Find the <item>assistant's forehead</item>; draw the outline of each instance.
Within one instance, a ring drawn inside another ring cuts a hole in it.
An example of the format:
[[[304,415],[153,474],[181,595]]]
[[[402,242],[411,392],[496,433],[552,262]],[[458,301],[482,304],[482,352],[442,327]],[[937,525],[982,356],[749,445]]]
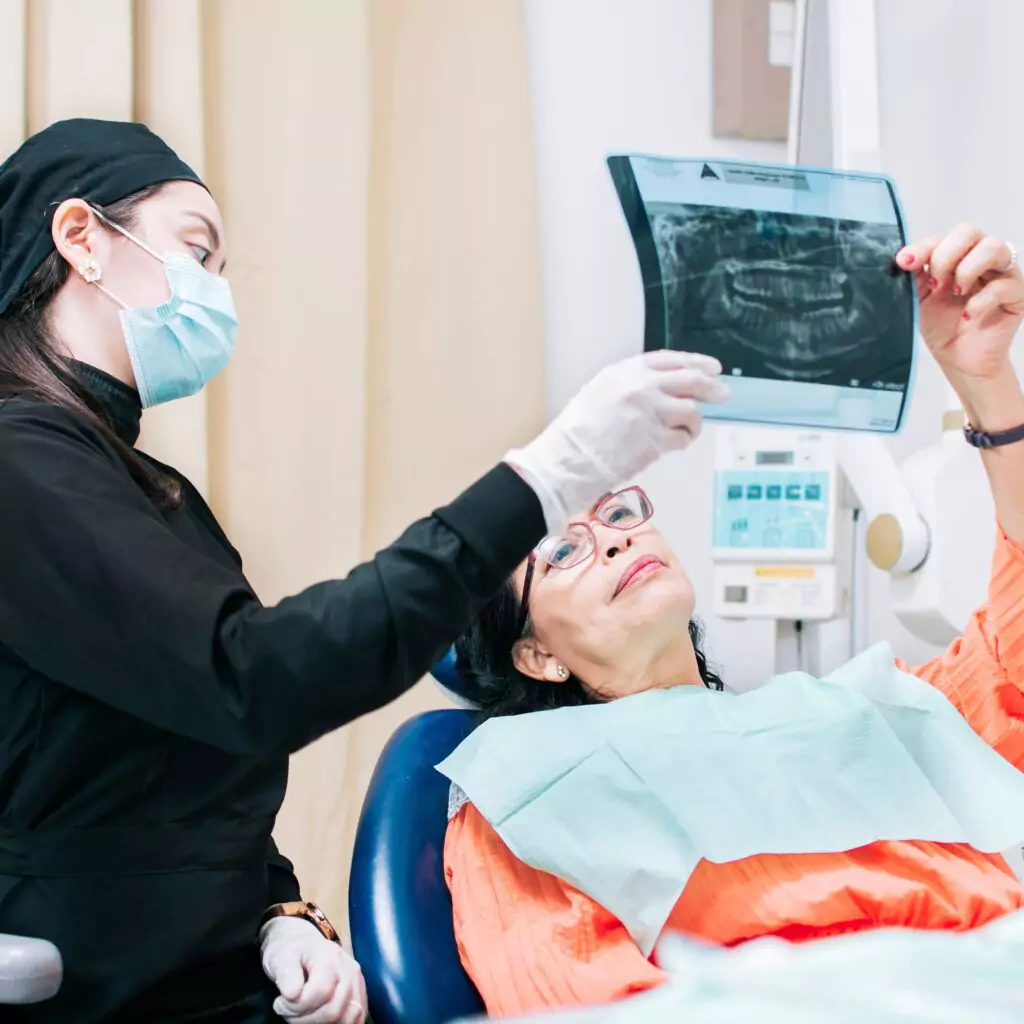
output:
[[[188,218],[200,222],[209,221],[220,236],[223,232],[223,220],[217,203],[206,189],[190,182],[174,182],[163,186],[158,195],[150,202],[150,208],[158,212],[165,218],[171,218],[176,221],[180,218]]]

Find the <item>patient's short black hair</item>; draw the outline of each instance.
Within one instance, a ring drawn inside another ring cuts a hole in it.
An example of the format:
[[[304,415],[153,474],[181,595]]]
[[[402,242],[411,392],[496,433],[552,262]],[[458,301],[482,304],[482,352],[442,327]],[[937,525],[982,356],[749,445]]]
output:
[[[521,631],[522,614],[520,598],[510,577],[495,597],[481,611],[456,644],[456,666],[472,687],[474,701],[479,705],[481,719],[575,706],[603,703],[604,699],[590,689],[574,675],[557,684],[534,679],[517,670],[513,661],[513,647],[521,637],[530,633],[531,625],[528,619],[525,631]],[[702,648],[704,630],[698,620],[691,619],[688,626],[701,678],[709,689],[722,690],[724,685],[719,675],[710,668]]]

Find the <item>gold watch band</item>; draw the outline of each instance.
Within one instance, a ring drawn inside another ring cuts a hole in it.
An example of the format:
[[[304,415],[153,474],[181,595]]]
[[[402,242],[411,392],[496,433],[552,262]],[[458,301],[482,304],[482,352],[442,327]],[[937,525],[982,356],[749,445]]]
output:
[[[272,919],[279,917],[296,917],[305,919],[315,926],[326,939],[341,945],[341,940],[336,930],[318,905],[310,901],[298,901],[275,904],[268,908],[261,919],[260,928]]]

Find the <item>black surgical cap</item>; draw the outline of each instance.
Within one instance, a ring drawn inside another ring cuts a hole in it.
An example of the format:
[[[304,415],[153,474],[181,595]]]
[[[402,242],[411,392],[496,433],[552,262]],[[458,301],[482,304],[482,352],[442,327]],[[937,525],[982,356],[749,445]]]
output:
[[[36,270],[54,249],[51,228],[52,215],[62,201],[78,197],[98,206],[111,204],[145,188],[172,181],[203,182],[162,140],[140,123],[77,119],[55,123],[27,140],[0,167],[0,317]]]

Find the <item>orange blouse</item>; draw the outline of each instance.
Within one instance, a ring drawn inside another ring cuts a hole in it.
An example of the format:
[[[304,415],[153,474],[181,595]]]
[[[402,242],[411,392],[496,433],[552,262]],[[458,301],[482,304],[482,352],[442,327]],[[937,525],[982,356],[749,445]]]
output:
[[[882,842],[841,854],[761,855],[725,864],[699,863],[665,927],[729,946],[768,934],[796,941],[885,926],[966,930],[1024,906],[1024,889],[1001,856],[978,853],[970,847],[916,842]],[[606,1002],[658,985],[663,973],[641,953],[619,921],[598,904],[569,885],[518,860],[474,807],[466,804],[449,824],[445,847],[445,871],[453,902],[455,931],[462,961],[493,1017],[515,1016],[549,1008]],[[910,671],[943,692],[984,740],[1024,771],[1024,552],[999,531],[987,603],[975,613],[964,634],[942,655]]]

